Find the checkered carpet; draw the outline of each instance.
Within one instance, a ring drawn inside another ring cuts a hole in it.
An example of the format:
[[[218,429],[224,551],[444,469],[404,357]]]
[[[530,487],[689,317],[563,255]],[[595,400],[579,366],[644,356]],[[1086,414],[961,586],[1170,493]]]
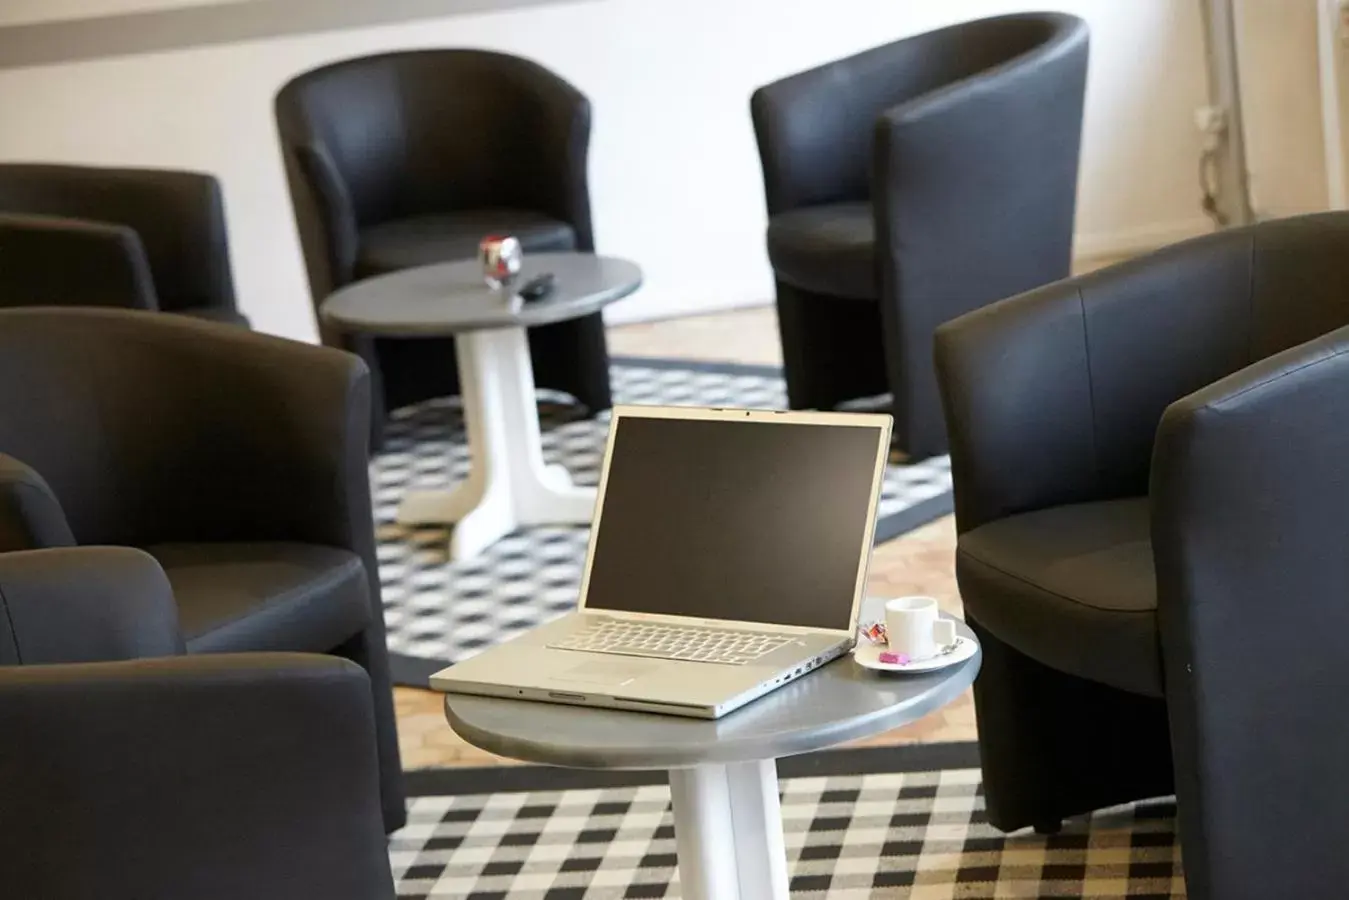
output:
[[[1174,802],[1159,801],[1123,807],[1071,822],[1060,835],[1046,838],[1026,832],[1007,837],[985,823],[980,773],[966,744],[897,750],[961,750],[964,766],[926,771],[895,771],[895,750],[836,751],[818,756],[840,757],[858,773],[784,778],[781,783],[783,818],[793,898],[947,900],[993,900],[997,898],[1168,898],[1185,896],[1175,832]],[[668,787],[659,783],[624,787],[513,791],[504,783],[496,793],[417,797],[410,805],[410,825],[392,838],[390,853],[401,899],[432,900],[606,900],[680,897]],[[478,771],[457,773],[466,779],[483,777]],[[785,777],[793,760],[780,762]]]
[[[385,448],[371,465],[379,559],[390,651],[395,655],[394,676],[398,682],[424,686],[426,676],[437,667],[461,659],[575,608],[589,529],[566,527],[530,528],[513,533],[474,559],[452,564],[447,560],[448,527],[404,527],[395,522],[399,501],[408,489],[444,487],[465,478],[469,469],[463,418],[455,400],[441,399],[396,411],[388,428]],[[779,371],[768,367],[688,363],[660,360],[622,360],[613,365],[612,382],[616,403],[784,408],[786,391]],[[951,510],[950,460],[941,457],[910,466],[891,465],[886,472],[878,516],[877,542],[892,538]],[[561,402],[542,407],[543,452],[547,461],[564,464],[578,484],[596,484],[608,426],[607,414],[592,420],[576,418],[576,409]]]

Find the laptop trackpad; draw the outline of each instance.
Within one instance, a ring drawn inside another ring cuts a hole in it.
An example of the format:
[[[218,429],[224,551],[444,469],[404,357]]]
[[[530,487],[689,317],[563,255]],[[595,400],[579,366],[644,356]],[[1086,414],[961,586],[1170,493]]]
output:
[[[557,674],[553,679],[594,686],[617,687],[629,684],[648,672],[654,667],[650,664],[634,660],[614,659],[616,660],[595,660],[586,662]]]

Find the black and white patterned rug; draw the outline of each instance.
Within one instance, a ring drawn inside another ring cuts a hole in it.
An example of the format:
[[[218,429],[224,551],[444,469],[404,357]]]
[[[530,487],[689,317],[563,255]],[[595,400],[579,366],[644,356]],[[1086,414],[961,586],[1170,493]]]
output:
[[[1045,838],[1026,831],[1008,837],[986,823],[976,746],[969,744],[936,745],[832,751],[779,761],[783,820],[793,898],[841,900],[986,900],[1035,897],[1155,900],[1185,896],[1172,800],[1162,800],[1121,807],[1068,822],[1061,834]],[[390,857],[402,900],[606,900],[680,897],[669,791],[662,773],[592,773],[525,767],[410,773],[410,824],[391,838]]]
[[[385,447],[371,465],[381,582],[395,682],[422,687],[432,672],[576,608],[589,529],[574,527],[534,527],[513,533],[475,558],[456,563],[448,562],[449,527],[406,527],[395,522],[399,502],[408,489],[441,488],[461,481],[468,473],[468,455],[462,414],[456,400],[440,399],[395,411],[388,427]],[[785,408],[785,389],[780,370],[771,367],[646,359],[618,359],[612,366],[613,395],[618,403]],[[878,513],[877,544],[950,512],[952,505],[949,458],[939,457],[912,465],[892,465],[887,468]],[[560,402],[540,407],[545,460],[566,466],[578,484],[595,485],[598,479],[609,421],[607,413],[594,419],[578,418],[575,407]]]

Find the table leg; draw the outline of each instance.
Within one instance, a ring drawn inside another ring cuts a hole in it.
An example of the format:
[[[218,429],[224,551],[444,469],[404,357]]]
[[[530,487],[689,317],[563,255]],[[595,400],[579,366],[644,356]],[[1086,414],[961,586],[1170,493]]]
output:
[[[682,897],[686,900],[787,900],[788,881],[776,769],[774,760],[675,769],[669,772]]]
[[[544,463],[532,367],[525,329],[511,328],[464,333],[455,339],[470,459],[469,478],[455,491],[411,491],[399,506],[398,521],[406,525],[455,523],[449,553],[453,561],[472,557],[520,526],[591,523],[596,497],[595,489],[575,486],[564,467]]]

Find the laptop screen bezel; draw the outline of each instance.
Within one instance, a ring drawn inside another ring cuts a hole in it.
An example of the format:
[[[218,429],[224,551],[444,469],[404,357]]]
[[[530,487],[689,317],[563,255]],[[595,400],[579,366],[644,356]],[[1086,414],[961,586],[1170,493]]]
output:
[[[698,622],[712,625],[751,628],[767,626],[793,633],[855,635],[870,561],[883,478],[889,454],[893,419],[887,414],[733,409],[725,408],[615,405],[612,412],[597,492],[595,512],[588,543],[580,590],[578,611],[592,610],[635,620],[678,623]],[[737,422],[759,422],[786,425],[814,425],[875,429],[877,440],[872,484],[862,544],[860,548],[848,628],[842,629],[789,625],[780,623],[703,618],[676,614],[643,613],[588,606],[587,601],[593,562],[599,537],[605,495],[616,437],[621,423],[624,418],[653,418],[671,420],[707,420]]]

